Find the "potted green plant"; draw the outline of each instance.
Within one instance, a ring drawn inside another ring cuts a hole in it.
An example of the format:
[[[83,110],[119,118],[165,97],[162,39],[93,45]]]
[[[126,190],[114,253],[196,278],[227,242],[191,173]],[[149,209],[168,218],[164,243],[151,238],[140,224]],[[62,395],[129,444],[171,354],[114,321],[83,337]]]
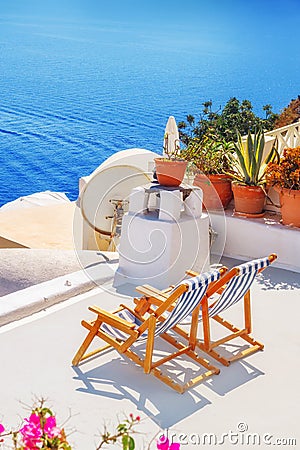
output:
[[[201,187],[203,194],[203,205],[205,209],[210,210],[226,209],[232,199],[231,178],[229,174],[232,166],[232,155],[233,143],[228,143],[223,140],[218,139],[212,135],[206,135],[201,138],[191,138],[187,147],[181,154],[185,159],[191,163],[195,169],[194,185]]]
[[[265,142],[263,130],[260,129],[251,134],[249,130],[247,140],[243,140],[241,134],[237,131],[237,141],[234,146],[236,157],[234,160],[234,171],[232,175],[233,181],[232,186],[236,213],[252,217],[259,217],[263,215],[266,197],[267,195],[265,190],[266,180],[265,176],[267,164],[275,159],[278,154],[274,145],[265,155]]]
[[[166,133],[164,139],[164,157],[155,158],[155,162],[156,172],[157,179],[160,185],[167,186],[178,186],[182,183],[185,173],[187,165],[187,161],[181,158],[180,151],[180,144],[179,139],[174,140],[174,142],[170,146],[168,133]]]
[[[285,148],[279,162],[270,162],[266,170],[266,179],[269,184],[279,191],[280,202],[282,221],[285,224],[300,227],[300,147],[294,148]]]

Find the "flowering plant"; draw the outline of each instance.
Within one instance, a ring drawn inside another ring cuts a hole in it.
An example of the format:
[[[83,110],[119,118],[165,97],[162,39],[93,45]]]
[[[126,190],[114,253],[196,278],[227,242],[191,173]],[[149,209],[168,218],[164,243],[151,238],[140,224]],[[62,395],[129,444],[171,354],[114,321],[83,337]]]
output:
[[[133,414],[130,414],[128,419],[126,419],[118,425],[116,430],[114,434],[109,433],[105,428],[105,430],[101,437],[101,441],[96,450],[100,450],[104,444],[115,444],[120,438],[122,445],[122,450],[135,450],[135,443],[134,439],[130,434],[135,432],[134,427],[140,420],[140,416],[134,417]],[[156,446],[157,450],[180,450],[180,443],[170,443],[168,437],[162,434],[156,441]],[[150,447],[151,443],[154,439],[149,443],[148,450]]]
[[[51,410],[44,406],[44,400],[41,400],[38,406],[34,407],[29,417],[24,419],[23,426],[17,431],[5,432],[4,426],[0,423],[0,442],[3,441],[3,437],[11,435],[12,437],[14,448],[16,450],[36,450],[40,449],[43,450],[47,449],[60,450],[72,450],[66,439],[64,429],[57,427],[56,418]]]
[[[12,436],[13,450],[44,450],[48,449],[57,450],[73,450],[67,441],[64,429],[57,427],[56,418],[51,410],[44,406],[44,400],[40,400],[39,405],[33,408],[29,417],[24,419],[24,423],[20,429],[16,431],[6,431],[4,426],[0,422],[0,447],[5,437]],[[140,416],[135,416],[129,413],[129,417],[125,419],[117,425],[116,430],[112,433],[105,428],[101,436],[101,441],[95,450],[100,450],[105,444],[115,444],[120,441],[123,450],[135,450],[135,441],[131,434],[135,433],[135,425],[141,421]],[[163,435],[156,441],[156,446],[158,450],[180,450],[180,443],[170,443],[168,438]]]
[[[295,148],[287,148],[283,150],[283,155],[280,159],[279,163],[269,163],[266,172],[266,179],[268,183],[274,186],[278,186],[289,189],[294,190],[300,190],[300,146]]]
[[[105,444],[110,444],[110,443],[114,444],[120,439],[122,443],[122,450],[133,450],[135,447],[135,443],[133,438],[130,434],[135,432],[134,427],[140,420],[140,416],[134,417],[133,414],[130,414],[129,417],[122,422],[117,425],[116,431],[112,434],[105,428],[104,432],[101,436],[101,441],[96,450],[100,450]]]

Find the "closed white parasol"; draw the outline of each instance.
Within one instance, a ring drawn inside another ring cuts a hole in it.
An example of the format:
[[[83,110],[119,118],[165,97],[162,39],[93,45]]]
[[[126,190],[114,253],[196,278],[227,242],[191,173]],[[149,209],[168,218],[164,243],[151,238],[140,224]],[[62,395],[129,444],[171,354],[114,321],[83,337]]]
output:
[[[171,155],[175,155],[179,153],[180,146],[179,133],[177,125],[174,117],[170,116],[169,118],[165,129],[164,142],[163,157],[167,157]]]

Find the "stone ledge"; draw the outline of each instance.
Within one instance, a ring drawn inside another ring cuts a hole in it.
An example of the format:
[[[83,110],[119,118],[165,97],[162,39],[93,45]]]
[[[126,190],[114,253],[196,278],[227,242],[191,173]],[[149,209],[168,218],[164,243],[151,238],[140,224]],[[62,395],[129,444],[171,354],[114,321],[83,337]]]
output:
[[[300,273],[300,261],[299,257],[300,251],[300,229],[295,227],[283,225],[280,221],[280,215],[273,212],[266,212],[265,216],[258,219],[235,216],[232,208],[225,211],[225,219],[221,214],[215,213],[210,214],[213,228],[218,233],[218,237],[212,249],[212,253],[220,254],[222,245],[219,238],[225,236],[225,244],[223,248],[223,255],[227,257],[237,258],[243,260],[247,260],[267,255],[271,253],[276,253],[278,258],[274,266],[280,268]]]

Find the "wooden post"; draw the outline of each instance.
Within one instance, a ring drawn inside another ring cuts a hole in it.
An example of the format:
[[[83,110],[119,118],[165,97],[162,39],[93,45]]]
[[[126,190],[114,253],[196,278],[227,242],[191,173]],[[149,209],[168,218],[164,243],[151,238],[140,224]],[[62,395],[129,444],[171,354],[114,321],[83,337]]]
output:
[[[155,316],[150,316],[148,320],[148,336],[146,346],[146,351],[144,365],[144,372],[146,373],[150,373],[152,366],[152,359],[154,344],[154,334],[156,322],[156,320]]]
[[[205,295],[202,301],[202,315],[203,327],[204,343],[204,347],[208,352],[210,349],[210,326],[209,322],[208,305],[208,299],[207,295]]]
[[[248,334],[251,333],[252,329],[251,316],[251,309],[250,294],[250,290],[248,290],[245,295],[244,298],[244,313],[245,325],[245,329],[246,329]]]
[[[194,309],[194,310],[192,314],[192,319],[190,332],[189,341],[190,348],[193,350],[195,349],[197,341],[197,337],[198,321],[199,316],[200,304]]]

